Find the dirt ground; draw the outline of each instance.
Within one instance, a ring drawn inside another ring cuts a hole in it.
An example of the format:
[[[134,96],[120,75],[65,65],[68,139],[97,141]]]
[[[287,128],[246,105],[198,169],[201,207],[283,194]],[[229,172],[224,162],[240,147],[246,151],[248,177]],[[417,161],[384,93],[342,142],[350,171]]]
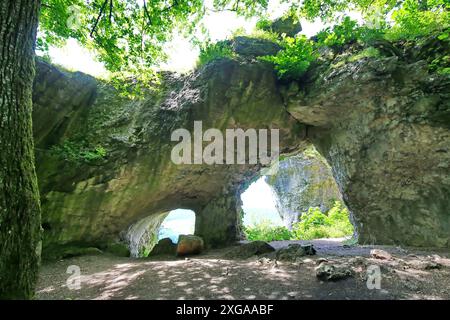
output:
[[[122,258],[109,255],[81,256],[42,265],[37,292],[37,299],[450,299],[450,254],[448,250],[403,248],[382,246],[344,246],[339,238],[304,242],[298,241],[277,241],[270,244],[277,249],[285,247],[291,243],[312,243],[317,251],[316,255],[303,257],[293,262],[283,262],[255,257],[244,260],[227,260],[222,257],[229,249],[209,251],[201,255],[188,258],[179,258],[165,256],[142,259]],[[321,262],[345,267],[352,271],[352,275],[344,279],[333,281],[321,280],[316,277],[316,269]],[[368,289],[367,272],[373,266],[379,267],[381,274],[380,288]],[[392,259],[386,260],[374,258],[370,253],[373,248],[383,249],[392,255]],[[78,267],[81,273],[79,287],[70,278],[73,274],[67,273],[69,266],[74,266],[69,271]]]

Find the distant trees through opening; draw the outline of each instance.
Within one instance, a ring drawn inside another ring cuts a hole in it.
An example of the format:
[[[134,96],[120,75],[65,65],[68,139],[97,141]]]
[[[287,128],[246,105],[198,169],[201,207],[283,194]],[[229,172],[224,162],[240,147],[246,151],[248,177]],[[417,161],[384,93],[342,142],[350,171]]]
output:
[[[296,216],[295,222],[288,218],[283,219],[279,212],[279,206],[283,205],[279,200],[280,195],[267,183],[267,177],[262,176],[250,185],[245,192],[241,193],[242,207],[242,223],[244,232],[246,239],[251,241],[260,240],[267,241],[290,240],[309,240],[327,238],[347,238],[349,242],[354,232],[354,228],[350,220],[349,211],[340,199],[333,201],[325,211],[320,203],[314,207],[310,207],[304,212],[295,212]],[[287,190],[290,192],[299,192],[299,190]]]
[[[185,209],[177,209],[171,211],[163,221],[160,227],[158,234],[158,241],[165,238],[170,238],[173,243],[177,244],[180,235],[185,235],[194,234],[195,230],[195,212],[191,210]]]

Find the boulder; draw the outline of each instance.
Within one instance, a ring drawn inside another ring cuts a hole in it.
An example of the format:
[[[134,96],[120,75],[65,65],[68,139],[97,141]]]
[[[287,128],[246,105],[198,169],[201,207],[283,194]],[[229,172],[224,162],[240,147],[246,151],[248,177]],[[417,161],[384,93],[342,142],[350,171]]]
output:
[[[204,243],[203,239],[197,236],[191,235],[180,235],[176,251],[177,256],[184,256],[189,255],[200,254],[204,249]]]
[[[254,241],[239,246],[232,249],[225,254],[225,258],[236,259],[246,259],[256,255],[266,254],[276,251],[273,247],[266,242],[262,241]]]
[[[301,23],[297,21],[292,17],[288,16],[290,17],[281,17],[275,20],[269,25],[267,27],[263,27],[262,29],[267,31],[271,31],[280,34],[286,34],[286,36],[293,37],[299,33],[302,29]]]
[[[231,42],[231,46],[234,52],[239,55],[245,57],[258,57],[268,55],[275,55],[281,50],[280,46],[272,41],[264,39],[258,39],[242,36],[236,36]]]
[[[173,243],[171,239],[169,238],[164,238],[159,241],[154,247],[152,251],[150,252],[150,256],[165,255],[171,255],[176,253],[177,251],[177,245]]]
[[[313,255],[317,252],[316,251],[312,245],[311,245],[290,244],[287,248],[283,248],[278,250],[276,254],[276,256],[277,260],[282,261],[290,261],[294,262],[295,261],[299,258],[308,255]]]

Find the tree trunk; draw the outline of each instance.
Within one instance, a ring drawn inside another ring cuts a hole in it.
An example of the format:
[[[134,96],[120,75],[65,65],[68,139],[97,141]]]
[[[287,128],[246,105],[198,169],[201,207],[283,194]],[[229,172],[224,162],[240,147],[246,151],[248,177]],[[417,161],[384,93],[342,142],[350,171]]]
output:
[[[28,299],[33,297],[36,283],[40,252],[40,245],[41,237],[39,196],[34,165],[34,151],[32,131],[32,88],[34,76],[34,49],[40,4],[40,0],[0,0],[0,299]]]

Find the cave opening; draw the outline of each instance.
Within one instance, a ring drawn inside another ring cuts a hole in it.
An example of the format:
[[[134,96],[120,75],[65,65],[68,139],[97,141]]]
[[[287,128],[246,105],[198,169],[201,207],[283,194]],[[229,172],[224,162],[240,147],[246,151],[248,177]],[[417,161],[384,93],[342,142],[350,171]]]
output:
[[[334,178],[330,167],[325,159],[314,147],[310,146],[302,152],[284,157],[280,160],[276,174],[257,177],[241,194],[241,219],[243,234],[246,240],[253,241],[258,240],[267,241],[333,239],[352,243],[357,241],[350,212],[344,203],[342,196]]]
[[[177,244],[180,235],[192,235],[195,231],[195,227],[196,215],[194,211],[187,209],[178,208],[173,210],[152,214],[132,224],[126,231],[124,235],[124,239],[130,250],[131,257],[140,258],[148,257],[153,251],[156,245],[163,239],[170,239],[169,243],[171,246]]]
[[[247,240],[268,240],[267,237],[262,234],[265,230],[269,230],[284,226],[275,203],[275,198],[270,186],[266,183],[266,176],[260,176],[253,182],[249,186],[241,195],[242,207],[241,205],[242,215],[242,224],[244,231]]]
[[[177,244],[180,235],[193,235],[195,232],[195,227],[196,215],[194,211],[187,209],[176,209],[169,212],[162,222],[158,232],[158,241],[166,238],[170,238],[173,243]]]

